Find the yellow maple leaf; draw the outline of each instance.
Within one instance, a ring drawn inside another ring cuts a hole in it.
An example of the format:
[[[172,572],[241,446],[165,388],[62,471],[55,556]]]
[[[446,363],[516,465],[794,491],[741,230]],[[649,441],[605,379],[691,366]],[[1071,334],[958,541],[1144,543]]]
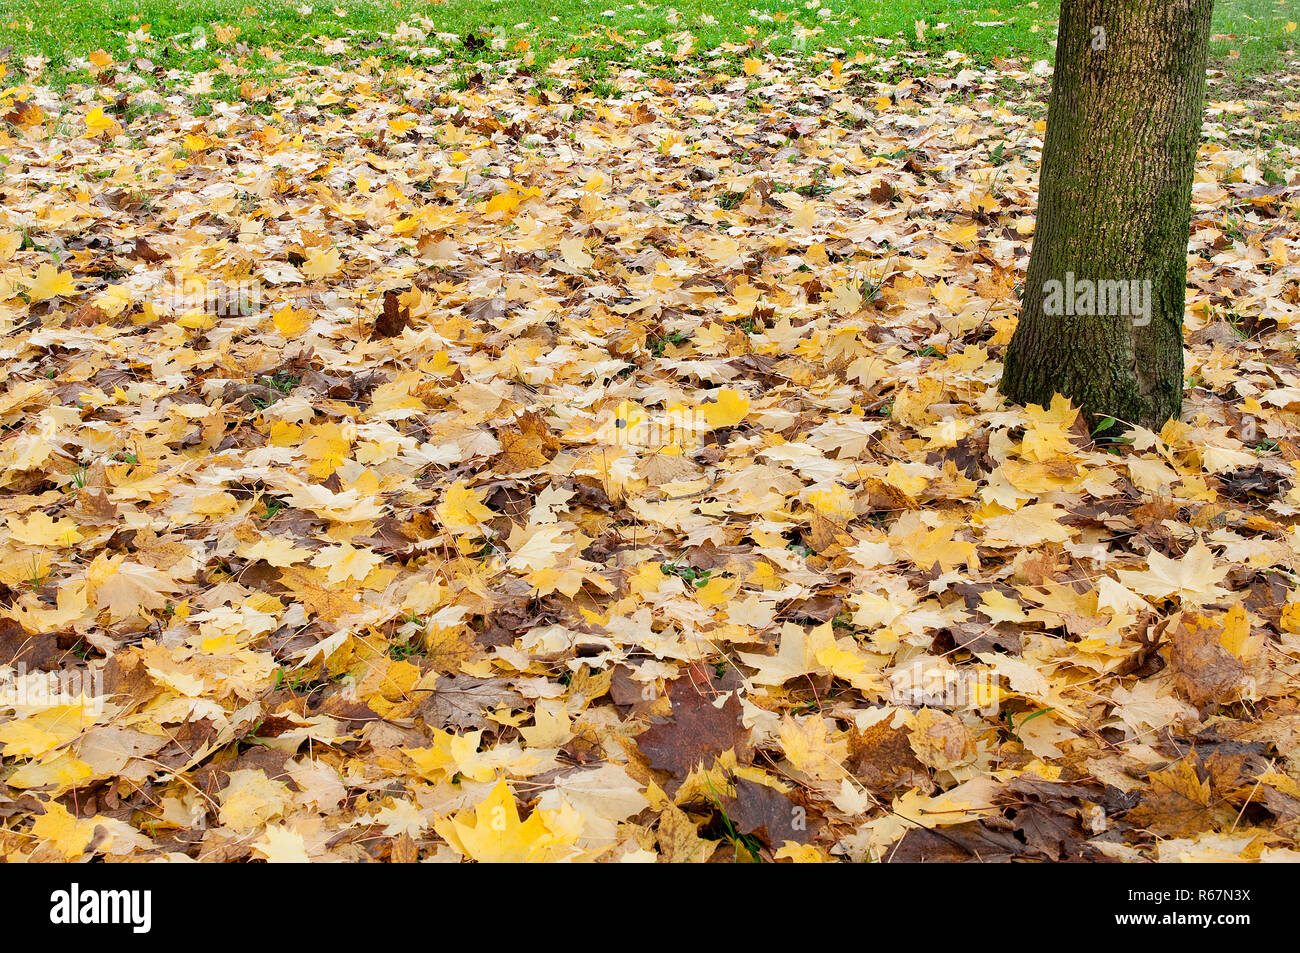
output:
[[[332,586],[351,580],[362,582],[372,570],[384,562],[383,557],[367,548],[355,548],[347,543],[323,549],[311,559],[310,565],[326,570],[326,579]]]
[[[1220,641],[1224,648],[1238,658],[1247,659],[1257,655],[1262,645],[1262,637],[1252,637],[1249,617],[1242,603],[1235,603],[1222,620],[1223,630],[1220,636]]]
[[[68,518],[55,520],[43,512],[35,512],[23,520],[10,516],[7,521],[12,539],[29,545],[66,547],[74,545],[83,539],[75,520]]]
[[[782,847],[777,850],[773,855],[776,860],[788,860],[794,863],[823,863],[829,861],[819,848],[811,844],[800,844],[794,841],[785,841]]]
[[[920,526],[910,533],[895,540],[896,545],[919,569],[928,570],[937,562],[943,572],[949,572],[964,563],[972,567],[979,565],[975,544],[954,539],[957,526],[944,525],[931,529]]]
[[[222,491],[195,497],[192,506],[192,512],[196,515],[220,515],[234,511],[238,504],[238,500],[230,493]]]
[[[93,722],[81,704],[52,706],[25,718],[15,718],[0,726],[0,744],[5,757],[38,757],[77,737],[85,727]]]
[[[132,618],[142,610],[162,609],[168,600],[167,595],[177,590],[178,585],[165,571],[143,564],[127,561],[124,555],[114,557],[102,552],[87,569],[87,588],[92,591],[96,608],[108,610],[113,619]]]
[[[313,279],[320,279],[337,275],[342,268],[342,260],[338,252],[332,248],[328,249],[318,249],[308,256],[302,267],[303,274]]]
[[[283,824],[268,824],[264,830],[261,838],[252,843],[253,850],[269,863],[306,863],[311,860],[306,851],[305,839],[301,833]]]
[[[527,773],[539,762],[535,755],[522,753],[516,746],[499,746],[480,751],[483,731],[479,730],[450,738],[449,751],[455,761],[458,773],[473,781],[482,782],[489,781],[501,771],[508,771],[512,773]]]
[[[1065,397],[1058,394],[1054,397],[1049,408],[1031,403],[1025,411],[1029,421],[1021,448],[1022,455],[1027,459],[1046,462],[1073,451],[1074,447],[1070,440],[1069,430],[1078,416],[1078,412]]]
[[[88,596],[85,585],[65,585],[59,588],[56,598],[57,608],[50,608],[40,602],[23,600],[6,610],[0,610],[0,617],[10,618],[19,623],[25,631],[32,634],[59,629],[83,615],[89,607]],[[37,562],[37,568],[49,563]],[[31,574],[25,574],[23,578],[29,579]]]
[[[518,571],[535,571],[555,566],[559,556],[571,547],[574,543],[570,524],[557,523],[515,528],[508,541],[512,553],[506,565],[511,569]]]
[[[239,833],[251,832],[264,825],[267,820],[282,814],[290,808],[294,800],[293,794],[283,781],[269,779],[262,769],[241,769],[230,772],[228,785],[219,793],[221,822]]]
[[[661,568],[661,564],[653,562],[643,562],[638,565],[636,570],[628,576],[629,591],[636,596],[643,596],[655,593],[666,578]],[[1296,611],[1297,621],[1300,622],[1300,611]]]
[[[949,311],[955,314],[960,312],[965,303],[970,298],[970,293],[959,285],[949,285],[941,279],[932,289],[932,293],[935,299]]]
[[[284,421],[277,421],[271,425],[268,442],[272,446],[284,447],[295,446],[302,440],[303,432],[301,425]]]
[[[454,736],[445,731],[435,730],[433,734],[434,745],[429,747],[413,748],[405,748],[401,751],[414,764],[419,775],[426,780],[435,783],[454,774],[456,770],[456,761],[451,751],[451,740]]]
[[[1019,604],[998,590],[991,589],[980,593],[981,604],[979,610],[988,616],[994,623],[1009,622],[1021,622],[1026,621],[1026,616]]]
[[[491,214],[501,212],[508,213],[514,211],[521,202],[521,198],[517,193],[510,191],[503,191],[494,195],[485,205],[485,214]]]
[[[971,223],[969,224],[954,224],[940,233],[939,237],[950,244],[959,245],[971,245],[979,235],[979,224]]]
[[[11,231],[9,232],[0,232],[0,262],[7,262],[11,260],[21,247],[23,240],[23,233],[19,231]]]
[[[457,480],[446,492],[443,502],[434,509],[444,527],[454,533],[463,534],[472,532],[477,533],[480,524],[496,515],[481,502],[482,498],[478,492],[467,486],[463,480]]]
[[[287,307],[275,312],[272,316],[272,320],[277,331],[287,338],[294,338],[301,334],[309,325],[314,317],[311,312],[301,309]]]
[[[329,476],[348,459],[351,451],[351,441],[343,432],[341,427],[335,423],[328,423],[306,428],[311,435],[303,444],[302,451],[305,457],[312,462],[307,471],[317,477],[325,478]]]
[[[716,392],[716,402],[703,404],[700,410],[710,430],[736,426],[747,416],[750,405],[748,399],[732,388],[723,388]]]
[[[577,237],[562,240],[559,245],[565,263],[580,270],[590,268],[594,263],[594,258],[586,251],[583,239]]]
[[[79,819],[56,801],[49,801],[44,805],[45,813],[38,817],[33,824],[30,834],[42,845],[48,845],[58,851],[65,860],[77,860],[84,854],[94,835],[97,818]]]
[[[521,821],[513,794],[503,777],[495,785],[485,800],[476,806],[472,813],[464,810],[449,818],[435,821],[435,830],[455,848],[475,861],[489,863],[540,862],[555,859],[561,848],[577,840],[571,830],[556,833],[549,829],[543,815],[552,812],[534,811],[526,821]]]
[[[834,640],[832,624],[828,622],[820,626],[811,633],[809,643],[815,662],[828,673],[845,681],[862,691],[874,691],[885,686],[886,681],[871,659],[861,653],[856,643],[852,639]]]
[[[333,621],[345,615],[363,610],[365,606],[356,587],[345,587],[335,584],[328,584],[318,571],[302,569],[291,565],[281,571],[281,581],[308,612],[313,613],[328,621]]]
[[[72,275],[68,273],[60,273],[57,268],[49,264],[43,264],[39,268],[35,277],[29,282],[27,291],[29,298],[32,302],[39,302],[58,297],[70,296],[76,292]]]
[[[706,583],[695,590],[695,595],[700,604],[709,608],[714,608],[726,602],[732,590],[738,582],[732,578],[716,576],[709,579]]]
[[[91,139],[107,133],[113,132],[119,128],[118,123],[111,117],[104,114],[103,107],[95,107],[85,116],[85,122],[87,129],[87,134]]]
[[[982,544],[986,546],[1004,546],[1027,547],[1049,542],[1059,543],[1069,541],[1075,532],[1060,520],[1067,515],[1063,509],[1051,504],[1041,503],[1027,505],[1014,512],[996,516],[983,522]]]
[[[809,495],[809,501],[815,512],[832,520],[843,521],[852,519],[855,514],[854,499],[845,487],[834,483],[829,489],[812,491]]]
[[[1218,585],[1228,573],[1229,566],[1216,567],[1214,554],[1204,542],[1199,542],[1180,558],[1168,558],[1153,550],[1148,556],[1148,569],[1144,571],[1122,570],[1118,573],[1121,583],[1134,591],[1155,598],[1177,597],[1186,605],[1201,605],[1227,595],[1228,591]]]
[[[39,761],[29,762],[7,777],[6,782],[10,787],[23,789],[34,788],[48,788],[47,794],[51,797],[57,797],[72,788],[82,786],[95,775],[94,769],[65,750],[61,750]]]
[[[833,739],[824,718],[818,714],[804,717],[787,716],[782,719],[779,734],[781,745],[787,758],[795,769],[819,779],[840,778],[844,773],[841,765],[848,756],[848,743],[843,738]]]

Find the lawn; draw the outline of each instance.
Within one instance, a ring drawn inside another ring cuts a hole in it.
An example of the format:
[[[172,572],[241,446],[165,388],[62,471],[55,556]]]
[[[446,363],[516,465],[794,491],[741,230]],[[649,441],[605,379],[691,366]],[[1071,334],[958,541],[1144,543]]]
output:
[[[121,59],[139,49],[143,32],[157,39],[174,38],[158,65],[194,70],[231,56],[254,69],[281,58],[326,64],[334,56],[324,48],[324,38],[342,38],[383,58],[393,33],[404,24],[427,33],[419,59],[456,58],[477,64],[510,57],[543,67],[557,57],[585,59],[592,76],[602,77],[610,66],[643,63],[670,70],[700,60],[691,54],[743,55],[752,49],[821,51],[833,56],[885,55],[901,49],[934,53],[939,64],[945,51],[960,50],[981,65],[1009,56],[1050,59],[1059,4],[1054,0],[989,6],[940,0],[852,0],[838,3],[819,0],[758,0],[752,3],[687,0],[672,4],[627,3],[593,4],[578,0],[449,0],[443,3],[293,2],[255,0],[0,0],[0,45],[11,46],[11,62],[36,53],[49,59],[44,76],[57,86],[87,75],[75,65],[88,53],[102,49]],[[1216,6],[1214,57],[1222,67],[1244,77],[1274,71],[1296,53],[1296,34],[1286,30],[1300,14],[1291,0],[1221,0]],[[673,56],[647,55],[646,46],[654,42]]]

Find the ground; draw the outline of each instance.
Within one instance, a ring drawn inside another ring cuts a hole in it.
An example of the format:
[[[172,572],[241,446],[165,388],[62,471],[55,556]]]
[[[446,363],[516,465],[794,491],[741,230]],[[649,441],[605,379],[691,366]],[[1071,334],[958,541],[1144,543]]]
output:
[[[1190,240],[1185,409],[1159,433],[1080,419],[1068,403],[1012,408],[996,392],[1032,236],[1055,11],[965,13],[941,3],[782,6],[770,23],[719,5],[601,10],[554,4],[556,23],[504,35],[466,2],[426,8],[138,4],[14,5],[3,100],[0,254],[0,603],[0,853],[9,859],[814,861],[819,860],[1300,859],[1300,428],[1297,36],[1284,3],[1222,3]],[[791,21],[826,31],[793,50]]]

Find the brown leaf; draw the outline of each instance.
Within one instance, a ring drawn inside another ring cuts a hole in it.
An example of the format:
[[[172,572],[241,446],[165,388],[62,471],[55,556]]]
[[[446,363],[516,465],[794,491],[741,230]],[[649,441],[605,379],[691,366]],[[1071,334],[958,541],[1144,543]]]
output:
[[[1218,705],[1242,686],[1246,670],[1244,664],[1220,643],[1221,628],[1215,628],[1199,616],[1183,618],[1171,637],[1172,648],[1171,657],[1177,690],[1193,705],[1203,709]]]
[[[144,238],[137,238],[134,243],[130,257],[140,259],[147,263],[152,264],[165,260],[169,257],[166,253],[158,251],[152,248]]]
[[[503,474],[512,474],[545,466],[557,451],[559,444],[542,417],[534,411],[528,411],[517,419],[515,428],[501,432],[498,436],[504,451],[497,459],[496,470]]]
[[[393,840],[390,853],[390,863],[418,863],[419,855],[418,848],[409,834],[404,831],[398,835]]]
[[[500,708],[519,709],[527,707],[522,695],[511,689],[506,679],[480,679],[463,675],[439,677],[433,693],[419,705],[416,712],[430,728],[471,730],[488,726],[487,714]]]
[[[100,307],[88,302],[72,312],[64,322],[66,327],[91,327],[104,322],[108,316]]]
[[[713,705],[714,696],[705,685],[697,686],[688,675],[668,684],[668,693],[672,706],[671,717],[655,719],[656,723],[637,737],[637,746],[655,769],[669,772],[676,783],[673,789],[698,765],[711,766],[719,754],[734,749],[739,760],[747,755],[749,731],[743,726],[740,701],[735,693],[728,694],[721,708]]]
[[[399,307],[399,292],[392,290],[386,290],[383,296],[383,311],[376,321],[371,335],[372,339],[393,337],[401,335],[410,320],[410,312],[409,307]]]
[[[45,667],[56,660],[58,653],[56,639],[53,633],[29,634],[15,621],[6,618],[0,620],[0,665],[16,667],[20,664],[24,665],[27,671],[34,671]]]
[[[940,830],[910,829],[885,855],[883,860],[890,863],[978,862],[982,863],[1006,861],[1023,853],[1023,845],[1010,833],[993,830],[981,822],[968,822],[958,825],[946,826]]]
[[[1209,780],[1200,778],[1197,771],[1199,758],[1192,754],[1149,776],[1152,791],[1126,816],[1130,824],[1147,829],[1160,836],[1173,837],[1191,836],[1214,827],[1214,812],[1210,809],[1211,793]]]
[[[92,489],[87,487],[78,492],[76,503],[71,510],[73,516],[83,525],[111,525],[119,518],[117,505],[113,503],[106,492],[101,489]]]
[[[706,863],[718,847],[718,841],[707,841],[699,837],[697,822],[678,807],[669,804],[660,816],[657,831],[657,841],[660,853],[664,860],[671,863]]]
[[[928,791],[932,785],[924,766],[917,758],[909,739],[910,732],[904,728],[891,728],[891,719],[886,718],[850,736],[848,770],[869,789],[882,795],[901,787],[917,787]]]
[[[27,127],[39,124],[44,121],[44,116],[40,108],[35,102],[29,100],[17,104],[15,108],[3,116],[4,120],[20,127]]]
[[[913,730],[908,740],[918,759],[923,763],[938,770],[949,770],[971,761],[976,755],[975,739],[969,728],[952,715],[935,709],[924,708],[914,716]]]
[[[805,807],[798,805],[785,794],[769,786],[742,778],[734,782],[735,796],[726,799],[727,815],[742,834],[753,834],[770,847],[779,847],[788,840],[803,844],[811,841],[822,824],[820,818],[810,818]]]

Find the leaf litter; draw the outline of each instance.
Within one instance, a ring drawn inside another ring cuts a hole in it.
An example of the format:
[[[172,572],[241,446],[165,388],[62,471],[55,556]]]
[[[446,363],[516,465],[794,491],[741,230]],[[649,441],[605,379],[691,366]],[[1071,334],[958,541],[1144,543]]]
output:
[[[890,82],[898,61],[824,61],[812,72],[759,50],[737,71],[717,62],[658,76],[628,68],[610,80],[617,97],[594,96],[568,60],[548,67],[549,89],[521,71],[453,82],[453,67],[399,67],[372,57],[254,79],[232,60],[160,94],[131,64],[93,57],[100,84],[57,94],[34,82],[4,91],[4,222],[0,232],[0,482],[1,854],[9,859],[773,861],[1155,859],[1296,860],[1300,807],[1300,550],[1297,151],[1259,146],[1298,106],[1211,101],[1193,195],[1185,414],[1158,434],[1083,422],[1069,403],[1007,408],[995,391],[1031,242],[1048,70],[1012,62]],[[196,110],[202,92],[242,78],[238,99]]]

